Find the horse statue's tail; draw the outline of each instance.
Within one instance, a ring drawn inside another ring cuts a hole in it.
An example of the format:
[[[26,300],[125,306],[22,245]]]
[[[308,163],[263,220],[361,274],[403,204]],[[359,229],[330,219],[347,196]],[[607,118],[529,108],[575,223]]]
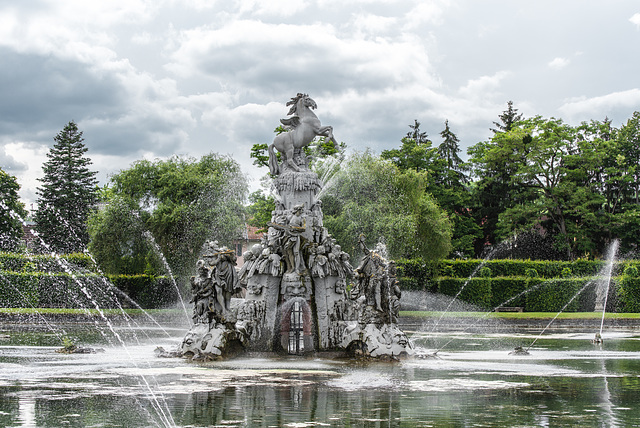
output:
[[[275,176],[279,174],[279,167],[278,163],[277,156],[274,150],[274,143],[273,143],[268,147],[269,159],[269,166],[271,175]]]

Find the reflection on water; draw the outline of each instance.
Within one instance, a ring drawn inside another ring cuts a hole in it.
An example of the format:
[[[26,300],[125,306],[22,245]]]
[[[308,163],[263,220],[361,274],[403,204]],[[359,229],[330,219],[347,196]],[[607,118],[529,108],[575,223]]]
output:
[[[244,359],[216,363],[196,364],[177,359],[156,359],[153,355],[154,343],[130,345],[127,354],[116,348],[107,348],[104,354],[78,355],[60,355],[42,332],[0,332],[11,336],[0,343],[0,427],[141,427],[166,425],[142,379],[147,382],[171,414],[171,419],[180,427],[238,426],[281,427],[344,426],[386,427],[400,426],[630,426],[640,421],[640,338],[630,334],[605,334],[605,345],[597,347],[589,343],[592,334],[549,335],[540,339],[529,356],[509,356],[512,345],[529,341],[526,335],[458,335],[440,359],[414,360],[397,364],[357,363],[316,358],[283,357]],[[417,335],[418,344],[428,348],[431,339]],[[166,346],[171,341],[163,338],[161,343]]]

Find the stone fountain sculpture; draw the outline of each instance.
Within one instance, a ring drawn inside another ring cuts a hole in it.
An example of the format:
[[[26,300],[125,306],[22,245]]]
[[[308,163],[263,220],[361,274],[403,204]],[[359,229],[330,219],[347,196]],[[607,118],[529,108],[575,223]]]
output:
[[[290,118],[281,120],[290,130],[279,135],[269,149],[276,207],[262,241],[243,254],[245,262],[236,274],[234,252],[212,240],[206,243],[196,267],[198,273],[191,279],[194,305],[193,319],[194,325],[185,337],[178,351],[179,355],[210,359],[232,355],[238,351],[275,352],[294,354],[328,351],[343,351],[364,356],[382,358],[396,358],[413,354],[413,346],[397,325],[400,293],[393,262],[387,260],[381,247],[369,251],[361,235],[359,243],[364,256],[355,270],[350,263],[350,258],[329,234],[323,224],[321,201],[316,198],[322,187],[321,179],[309,169],[308,160],[302,149],[318,135],[335,142],[332,127],[322,125],[311,109],[317,106],[307,94],[298,94],[286,105],[291,105]],[[231,295],[241,288],[247,289],[245,298],[231,304]],[[278,162],[274,149],[282,152],[282,161]]]

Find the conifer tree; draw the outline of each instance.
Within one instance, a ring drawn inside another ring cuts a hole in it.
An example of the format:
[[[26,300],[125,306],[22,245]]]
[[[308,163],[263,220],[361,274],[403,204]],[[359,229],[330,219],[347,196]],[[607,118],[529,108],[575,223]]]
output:
[[[87,224],[87,219],[91,209],[95,206],[97,199],[95,172],[89,170],[88,166],[92,163],[90,159],[84,155],[88,150],[83,143],[83,133],[79,131],[77,126],[72,120],[65,127],[54,139],[55,143],[47,155],[48,159],[43,165],[44,177],[40,179],[43,185],[37,189],[38,199],[38,207],[35,215],[36,229],[44,242],[49,246],[49,250],[61,253],[83,251],[88,243]]]
[[[518,109],[513,108],[513,102],[508,100],[507,104],[507,108],[499,117],[501,122],[493,122],[497,129],[491,128],[494,134],[501,132],[506,132],[510,131],[515,123],[523,119],[523,115],[517,113]]]
[[[441,159],[446,160],[447,168],[450,169],[457,169],[458,166],[462,164],[462,160],[458,154],[461,151],[459,145],[459,139],[451,130],[449,126],[448,120],[445,121],[445,129],[440,134],[444,141],[438,146],[438,153]]]
[[[19,248],[20,240],[23,235],[23,231],[20,219],[26,217],[27,213],[22,202],[19,201],[18,192],[20,187],[15,177],[10,175],[0,168],[0,251],[15,251]]]

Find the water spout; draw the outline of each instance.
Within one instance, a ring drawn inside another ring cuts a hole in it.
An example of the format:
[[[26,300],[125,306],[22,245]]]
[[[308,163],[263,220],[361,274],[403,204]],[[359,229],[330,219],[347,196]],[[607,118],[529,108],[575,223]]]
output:
[[[607,256],[607,263],[604,272],[604,280],[599,285],[597,289],[595,310],[597,311],[602,310],[602,315],[599,333],[601,339],[602,334],[606,310],[607,303],[613,268],[619,246],[619,240],[615,239],[610,246]]]

